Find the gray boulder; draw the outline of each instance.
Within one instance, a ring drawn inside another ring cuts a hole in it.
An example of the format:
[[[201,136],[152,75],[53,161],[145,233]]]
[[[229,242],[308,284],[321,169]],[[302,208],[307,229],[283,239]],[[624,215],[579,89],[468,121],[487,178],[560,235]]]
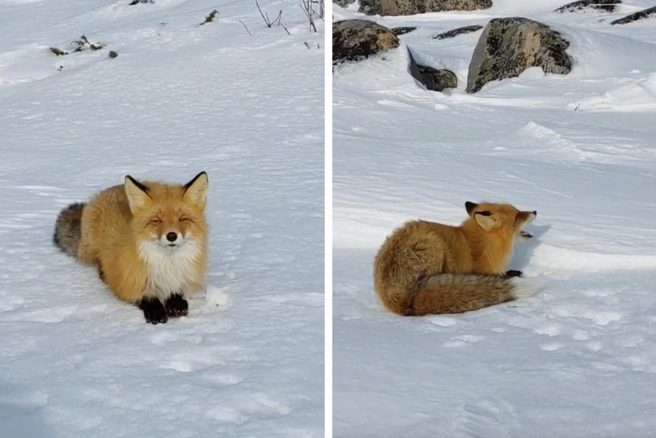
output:
[[[409,69],[412,76],[426,87],[428,90],[440,92],[448,88],[457,88],[457,77],[452,71],[445,69],[438,69],[428,66],[418,64],[410,50],[408,50],[410,60]]]
[[[334,3],[341,7],[345,7],[355,2],[355,0],[332,0],[333,2]]]
[[[637,12],[611,22],[611,25],[624,24],[630,23],[636,21],[656,16],[656,6],[654,6]]]
[[[467,11],[490,8],[492,5],[492,0],[360,0],[360,7],[359,11],[369,15],[385,15],[389,16],[410,15],[432,12],[451,11]]]
[[[400,42],[397,37],[390,29],[367,20],[354,19],[335,22],[332,27],[333,57],[333,65],[345,61],[350,61],[363,59],[383,51],[398,47]]]
[[[580,0],[565,5],[555,10],[555,12],[565,13],[566,12],[576,12],[580,11],[591,10],[607,12],[614,12],[616,8],[616,5],[623,3],[621,0]]]
[[[459,35],[464,34],[472,33],[484,28],[482,25],[469,25],[471,26],[466,26],[458,28],[445,32],[438,34],[432,37],[434,39],[446,39],[453,38]]]
[[[529,19],[518,17],[492,19],[483,30],[473,54],[469,67],[466,91],[472,93],[479,91],[485,84],[491,81],[519,76],[528,67],[541,67],[545,73],[566,74],[571,71],[572,61],[566,51],[570,44],[560,34],[543,24]]]

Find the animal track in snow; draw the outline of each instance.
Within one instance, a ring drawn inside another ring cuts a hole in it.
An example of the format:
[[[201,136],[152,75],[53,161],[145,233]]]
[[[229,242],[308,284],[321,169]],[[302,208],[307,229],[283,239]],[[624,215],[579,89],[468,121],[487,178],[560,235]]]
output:
[[[573,340],[584,341],[590,339],[590,335],[586,331],[580,330],[575,330],[575,331],[572,335]]]
[[[591,351],[595,352],[599,351],[603,349],[603,345],[601,342],[597,341],[593,341],[586,344],[586,348]]]
[[[445,316],[431,316],[433,317],[429,317],[429,323],[442,327],[447,327],[452,326],[456,324],[456,320],[454,318]]]
[[[58,323],[64,321],[69,316],[76,312],[78,306],[62,306],[57,308],[44,309],[30,310],[22,312],[17,312],[8,316],[6,321],[22,321],[29,322],[52,323]]]
[[[558,325],[560,324],[548,324],[540,326],[534,330],[534,333],[542,335],[552,336],[551,337],[559,335],[562,333],[562,326]]]
[[[620,321],[622,318],[622,314],[614,311],[602,310],[587,309],[568,306],[559,306],[553,308],[553,312],[556,316],[563,317],[576,317],[591,320],[598,325],[605,326],[612,322]]]
[[[556,351],[563,347],[563,343],[548,343],[540,345],[540,349],[544,351]]]
[[[482,341],[484,338],[483,336],[471,335],[460,335],[462,336],[457,336],[448,341],[443,344],[443,347],[451,348],[452,347],[460,347],[464,346]]]
[[[492,397],[488,397],[472,403],[463,403],[458,414],[453,423],[451,431],[444,436],[452,438],[511,438],[513,435],[512,430],[516,422],[513,406],[502,400]]]

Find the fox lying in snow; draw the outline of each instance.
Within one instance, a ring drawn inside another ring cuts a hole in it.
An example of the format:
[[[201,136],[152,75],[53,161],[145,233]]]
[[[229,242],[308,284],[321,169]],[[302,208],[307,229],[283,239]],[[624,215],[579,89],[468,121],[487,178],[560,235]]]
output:
[[[537,216],[537,211],[520,211],[508,204],[480,203],[466,202],[465,207],[469,217],[458,227],[420,220],[407,222],[388,237],[375,257],[374,268],[374,288],[385,307],[391,311],[401,315],[414,316],[429,314],[458,313],[480,309],[489,306],[533,295],[534,291],[521,276],[519,271],[502,272],[511,255],[515,237],[532,238],[530,234],[522,231],[522,227]]]
[[[124,183],[107,189],[94,196],[89,202],[72,204],[62,210],[57,219],[53,242],[63,251],[87,264],[96,265],[101,280],[105,282],[116,297],[127,302],[135,304],[142,310],[147,321],[154,324],[167,322],[168,318],[188,314],[188,303],[184,298],[195,292],[202,286],[206,270],[207,256],[207,226],[204,215],[208,185],[208,178],[206,172],[201,172],[185,185],[173,185],[156,182],[139,182],[130,176],[126,176]]]

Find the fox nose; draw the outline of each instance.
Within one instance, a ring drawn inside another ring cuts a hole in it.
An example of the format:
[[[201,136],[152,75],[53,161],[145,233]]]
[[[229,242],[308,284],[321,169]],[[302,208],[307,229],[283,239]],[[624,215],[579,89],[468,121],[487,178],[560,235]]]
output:
[[[166,237],[169,242],[173,242],[177,240],[177,233],[173,232],[168,232],[170,233],[167,233]]]
[[[536,216],[537,216],[537,212],[536,211],[532,211],[533,215]]]

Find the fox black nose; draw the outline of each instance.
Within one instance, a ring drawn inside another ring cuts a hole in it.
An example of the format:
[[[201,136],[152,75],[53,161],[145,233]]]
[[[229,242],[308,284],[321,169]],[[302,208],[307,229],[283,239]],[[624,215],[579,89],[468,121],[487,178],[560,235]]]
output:
[[[167,233],[166,237],[169,242],[173,242],[177,240],[177,233],[173,232],[168,232],[170,233]]]
[[[534,216],[537,216],[537,212],[535,211],[532,212]]]

